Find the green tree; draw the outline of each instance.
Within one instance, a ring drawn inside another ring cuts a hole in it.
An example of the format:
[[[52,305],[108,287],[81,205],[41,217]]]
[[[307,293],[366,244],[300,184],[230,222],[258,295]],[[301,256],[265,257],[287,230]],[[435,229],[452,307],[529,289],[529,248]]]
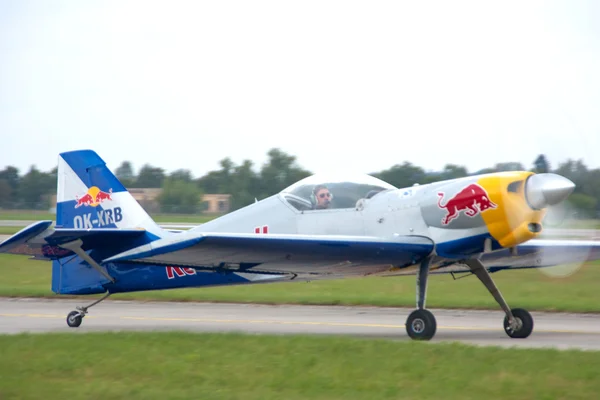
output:
[[[222,188],[223,187],[221,177],[220,171],[211,171],[205,175],[196,180],[197,186],[205,193],[215,194],[220,193],[225,193]]]
[[[179,169],[175,171],[173,171],[170,175],[169,173],[169,178],[172,180],[188,182],[188,183],[193,181],[193,179],[192,175],[190,171],[186,169]]]
[[[0,208],[6,208],[11,206],[12,204],[12,189],[10,185],[6,179],[0,179]]]
[[[590,196],[597,200],[596,207],[596,217],[600,217],[600,169],[596,169],[588,171],[585,187],[585,193]]]
[[[579,193],[574,193],[569,197],[568,201],[576,211],[576,216],[579,218],[595,218],[597,217],[596,213],[598,200],[591,196],[585,194]]]
[[[550,170],[549,162],[547,160],[544,154],[540,154],[536,159],[534,162],[534,167],[533,172],[538,173],[548,173]]]
[[[554,172],[569,179],[575,183],[576,187],[574,193],[584,193],[585,184],[588,177],[588,170],[582,160],[576,160],[568,159],[567,161],[560,163],[558,167]]]
[[[231,206],[233,210],[235,210],[250,204],[260,195],[259,180],[258,174],[253,171],[253,164],[250,160],[246,160],[240,165],[235,167],[231,179],[231,187],[229,193],[234,193],[231,200]]]
[[[311,175],[311,172],[300,167],[297,163],[295,156],[289,155],[277,148],[274,148],[268,151],[268,161],[262,167],[260,173],[260,197],[264,198],[275,194],[299,180]]]
[[[154,167],[146,163],[141,169],[136,180],[134,187],[139,188],[158,188],[162,187],[165,177],[165,173],[162,168]]]
[[[19,186],[21,178],[19,174],[19,170],[16,168],[11,166],[7,166],[4,170],[0,171],[0,180],[5,180],[8,184],[10,188],[10,199],[6,200],[16,204],[19,196],[18,192],[19,190]]]
[[[136,179],[132,165],[129,161],[124,161],[115,171],[115,175],[121,182],[125,187],[131,187],[135,183]]]
[[[56,187],[56,173],[54,169],[51,173],[44,173],[39,171],[36,167],[32,165],[28,173],[21,179],[19,191],[20,200],[24,203],[23,205],[27,208],[41,209],[49,207],[49,195]]]
[[[372,174],[370,174],[399,188],[408,187],[417,183],[420,184],[426,183],[428,176],[422,168],[416,166],[409,162],[403,162],[405,163],[395,165],[388,169]],[[429,179],[435,179],[435,176]]]
[[[442,174],[443,179],[453,179],[460,178],[468,176],[468,172],[466,168],[466,167],[454,164],[446,164],[442,173]]]
[[[161,206],[161,211],[168,213],[186,213],[186,214],[199,212],[199,206],[202,193],[198,187],[194,182],[187,182],[184,180],[174,179],[170,177],[164,180],[164,181],[161,193],[158,197],[158,201]]]
[[[232,190],[236,191],[232,180],[232,176],[234,173],[235,166],[230,158],[224,158],[219,162],[220,168],[219,170],[211,171],[204,176],[198,179],[197,182],[198,186],[202,189],[204,193],[219,194],[232,194]]]

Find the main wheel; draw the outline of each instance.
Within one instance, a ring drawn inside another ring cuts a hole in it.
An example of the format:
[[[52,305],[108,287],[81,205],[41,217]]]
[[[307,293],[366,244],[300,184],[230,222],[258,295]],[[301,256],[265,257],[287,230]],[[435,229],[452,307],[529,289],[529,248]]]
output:
[[[531,334],[533,330],[534,324],[533,318],[529,312],[523,309],[518,308],[511,310],[513,315],[517,321],[519,326],[517,329],[511,329],[508,319],[508,316],[505,317],[504,322],[504,329],[508,336],[512,338],[527,338]]]
[[[430,340],[435,334],[437,327],[435,316],[429,311],[424,309],[418,310],[412,312],[408,317],[406,323],[406,330],[410,338],[417,340]]]
[[[68,327],[78,327],[80,326],[82,322],[82,318],[81,314],[77,311],[73,311],[68,314],[66,321],[67,320]]]

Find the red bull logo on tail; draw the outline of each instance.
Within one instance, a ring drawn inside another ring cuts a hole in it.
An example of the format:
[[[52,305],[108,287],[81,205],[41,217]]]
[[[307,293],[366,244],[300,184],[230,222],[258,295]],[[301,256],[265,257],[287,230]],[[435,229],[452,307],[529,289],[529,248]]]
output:
[[[441,204],[445,195],[442,191],[438,193],[439,198],[438,203],[438,207],[446,210],[446,214],[442,220],[442,224],[445,225],[449,224],[452,220],[459,217],[461,211],[464,211],[465,215],[471,218],[489,209],[493,209],[497,207],[495,203],[491,201],[485,189],[481,186],[475,183],[469,185],[460,191],[454,196],[447,200],[445,204]]]
[[[107,192],[101,191],[98,187],[94,186],[89,188],[86,194],[80,197],[76,195],[76,203],[75,208],[83,206],[88,206],[95,207],[107,200],[112,200],[111,196],[112,194],[112,188]]]

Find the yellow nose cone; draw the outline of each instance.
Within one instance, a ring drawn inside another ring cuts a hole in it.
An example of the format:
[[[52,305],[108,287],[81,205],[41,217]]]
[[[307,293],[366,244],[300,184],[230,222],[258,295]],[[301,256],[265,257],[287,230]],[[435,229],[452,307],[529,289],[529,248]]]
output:
[[[498,241],[502,247],[512,247],[538,236],[541,231],[541,222],[545,214],[545,210],[535,210],[531,208],[527,201],[525,193],[527,178],[534,173],[518,171],[501,173],[485,176],[479,179],[478,183],[485,188],[491,200],[495,203],[496,207],[481,214],[491,236]]]

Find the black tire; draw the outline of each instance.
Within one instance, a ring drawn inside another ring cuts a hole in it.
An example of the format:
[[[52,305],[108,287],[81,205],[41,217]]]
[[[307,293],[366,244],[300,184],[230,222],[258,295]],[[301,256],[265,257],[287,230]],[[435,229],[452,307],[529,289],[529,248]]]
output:
[[[436,334],[437,324],[434,315],[428,310],[423,309],[413,311],[408,317],[406,323],[406,330],[409,337],[415,340],[430,340]]]
[[[66,320],[69,327],[75,328],[80,326],[82,322],[82,317],[78,311],[73,311],[68,314],[68,315]]]
[[[512,310],[513,316],[521,322],[521,328],[513,331],[510,327],[508,320],[508,316],[505,317],[504,322],[504,329],[507,335],[512,338],[517,338],[521,339],[526,338],[532,333],[534,326],[534,322],[533,318],[529,312],[523,309],[517,308]]]

